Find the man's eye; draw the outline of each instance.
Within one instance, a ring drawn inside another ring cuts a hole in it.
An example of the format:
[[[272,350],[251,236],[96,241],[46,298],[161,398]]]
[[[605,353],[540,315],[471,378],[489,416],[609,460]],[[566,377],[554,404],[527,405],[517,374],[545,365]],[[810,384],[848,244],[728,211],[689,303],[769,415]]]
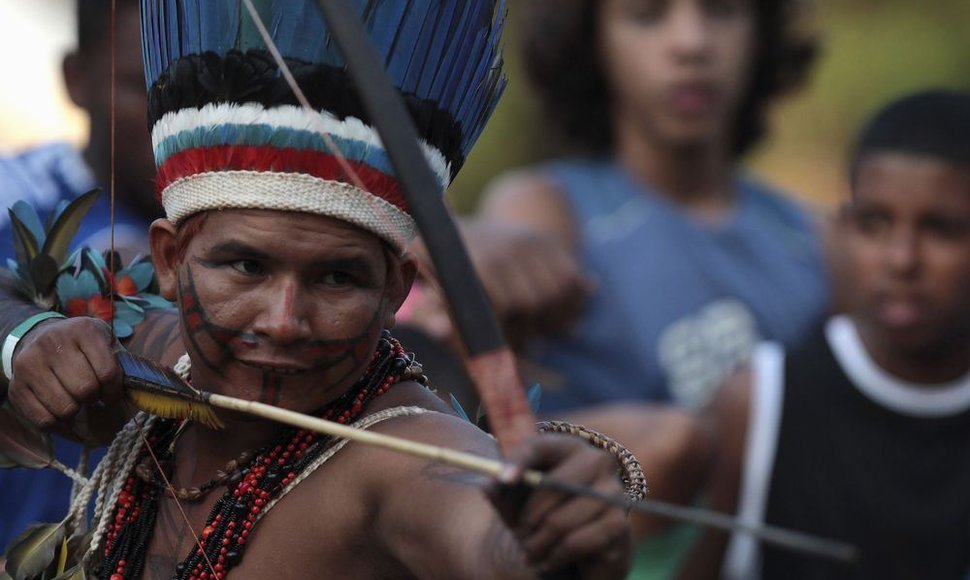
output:
[[[932,233],[944,239],[956,240],[964,238],[970,231],[970,223],[957,219],[951,219],[944,217],[936,218],[925,220],[924,227]]]
[[[321,281],[324,285],[331,286],[345,286],[350,285],[353,281],[353,276],[345,272],[334,271],[336,272],[328,272],[322,275]]]
[[[662,20],[665,14],[665,8],[660,1],[652,1],[650,2],[643,2],[629,3],[624,8],[623,16],[630,21],[642,25],[646,25],[655,24]]]
[[[871,234],[877,233],[886,229],[889,225],[890,219],[885,215],[880,213],[868,212],[861,212],[855,215],[855,222],[860,231]]]
[[[261,275],[264,271],[260,263],[254,260],[238,260],[230,263],[231,267],[238,272],[248,275]]]
[[[735,16],[741,11],[744,4],[743,0],[707,0],[704,4],[705,9],[708,14],[714,17],[723,18],[727,18]]]

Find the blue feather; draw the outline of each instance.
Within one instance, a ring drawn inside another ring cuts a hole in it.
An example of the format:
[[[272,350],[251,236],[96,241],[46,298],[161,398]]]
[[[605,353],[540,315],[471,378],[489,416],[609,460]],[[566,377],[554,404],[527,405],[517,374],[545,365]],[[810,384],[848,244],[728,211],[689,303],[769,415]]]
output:
[[[449,393],[450,398],[450,402],[454,410],[455,410],[459,417],[468,422],[472,422],[467,414],[458,400],[454,395]]]
[[[46,237],[45,230],[33,206],[22,200],[19,200],[12,205],[10,210],[29,231],[38,247],[43,246]]]
[[[451,63],[447,49],[452,41],[455,33],[455,21],[458,4],[454,3],[446,3],[442,8],[442,13],[439,19],[439,26],[444,32],[434,36],[428,51],[429,55],[436,55],[439,59],[437,66],[430,67],[428,74],[423,74],[416,90],[418,94],[426,95],[434,99],[435,97],[431,90],[434,84],[435,79],[439,77],[442,71],[451,68]]]
[[[533,383],[527,390],[527,400],[531,410],[534,415],[539,413],[541,402],[541,385],[538,383]]]
[[[420,30],[410,54],[407,71],[399,84],[399,88],[403,93],[418,94],[417,88],[422,74],[425,68],[429,63],[429,52],[434,36],[431,32],[435,30],[438,19],[437,11],[428,11],[423,17]]]
[[[461,130],[459,149],[466,156],[504,89],[500,41],[505,24],[505,0],[352,0],[371,38],[382,57],[391,80],[401,92],[432,103],[448,114]],[[264,45],[240,0],[141,0],[143,15],[142,31],[147,83],[149,87],[175,62],[183,57],[211,51],[221,55],[233,50],[263,49]],[[256,7],[284,57],[342,68],[345,62],[324,23],[315,0],[254,0]],[[427,126],[420,129],[441,134],[440,128]]]
[[[424,11],[415,9],[414,2],[409,2],[406,11],[402,14],[402,18],[395,28],[389,48],[387,71],[394,83],[399,85],[406,74],[411,58],[416,36],[420,33],[424,18]]]

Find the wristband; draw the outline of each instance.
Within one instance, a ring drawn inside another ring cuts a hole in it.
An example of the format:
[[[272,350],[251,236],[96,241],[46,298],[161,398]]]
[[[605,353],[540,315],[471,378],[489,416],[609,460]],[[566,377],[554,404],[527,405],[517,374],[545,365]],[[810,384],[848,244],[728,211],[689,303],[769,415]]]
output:
[[[16,346],[22,337],[34,327],[41,322],[53,318],[67,318],[58,312],[48,311],[35,314],[28,318],[15,327],[5,339],[2,348],[2,368],[5,378],[9,381],[13,379],[12,359]]]

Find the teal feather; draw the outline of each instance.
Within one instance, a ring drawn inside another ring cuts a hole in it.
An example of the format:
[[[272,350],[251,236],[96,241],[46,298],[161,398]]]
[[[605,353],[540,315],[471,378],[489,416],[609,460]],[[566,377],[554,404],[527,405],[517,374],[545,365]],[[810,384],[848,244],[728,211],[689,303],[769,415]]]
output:
[[[467,414],[458,400],[454,395],[449,393],[450,401],[453,408],[459,416],[461,418],[468,422],[472,422]]]
[[[527,390],[527,400],[533,414],[538,415],[541,403],[541,385],[538,383],[533,383]]]
[[[34,208],[23,200],[19,200],[11,206],[11,211],[30,232],[33,236],[38,246],[42,246],[46,236],[45,229],[40,220]]]

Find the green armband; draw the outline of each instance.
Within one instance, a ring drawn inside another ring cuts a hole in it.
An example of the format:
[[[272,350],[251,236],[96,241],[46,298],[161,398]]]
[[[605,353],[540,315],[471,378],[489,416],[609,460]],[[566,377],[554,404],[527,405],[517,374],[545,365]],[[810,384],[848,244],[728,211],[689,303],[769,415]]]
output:
[[[13,379],[12,359],[16,346],[22,337],[34,327],[41,322],[53,318],[66,318],[64,315],[57,312],[49,311],[36,314],[23,321],[11,331],[9,335],[5,338],[2,349],[2,368],[5,378],[9,381]]]

